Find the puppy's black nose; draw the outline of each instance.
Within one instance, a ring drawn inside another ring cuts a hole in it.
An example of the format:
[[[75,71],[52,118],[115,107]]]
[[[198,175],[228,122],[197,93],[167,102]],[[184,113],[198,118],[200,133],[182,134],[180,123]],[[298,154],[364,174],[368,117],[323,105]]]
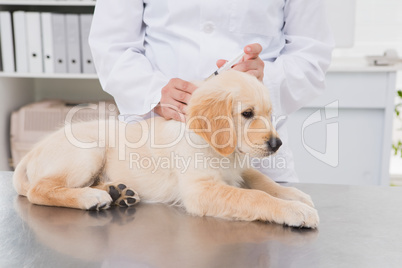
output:
[[[271,151],[275,152],[279,149],[282,144],[282,142],[279,138],[275,137],[271,137],[267,143],[268,143],[268,147]]]

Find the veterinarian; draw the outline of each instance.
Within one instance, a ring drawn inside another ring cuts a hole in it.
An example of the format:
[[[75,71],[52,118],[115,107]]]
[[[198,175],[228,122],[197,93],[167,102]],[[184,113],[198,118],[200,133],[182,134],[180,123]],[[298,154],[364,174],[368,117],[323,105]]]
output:
[[[97,0],[89,41],[100,82],[104,90],[113,96],[119,108],[121,120],[129,121],[149,116],[152,110],[166,119],[180,120],[180,113],[184,114],[186,104],[197,87],[188,81],[205,79],[219,67],[243,50],[246,54],[242,62],[236,65],[234,69],[252,74],[260,80],[269,88],[274,110],[273,120],[284,144],[275,156],[261,162],[259,169],[276,181],[299,181],[294,170],[292,154],[287,144],[286,116],[302,107],[325,90],[325,74],[330,63],[333,40],[327,25],[323,0],[305,0],[239,1],[227,0],[223,1],[127,0],[112,1],[108,0]],[[165,107],[166,103],[178,109]]]

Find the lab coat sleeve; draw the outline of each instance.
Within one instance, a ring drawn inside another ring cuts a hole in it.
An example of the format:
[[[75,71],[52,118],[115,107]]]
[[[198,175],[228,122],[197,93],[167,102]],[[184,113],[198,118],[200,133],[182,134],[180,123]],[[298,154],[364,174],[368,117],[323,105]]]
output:
[[[143,15],[144,5],[142,1],[134,0],[119,0],[118,2],[107,0],[98,0],[96,4],[92,25],[89,38],[89,42],[97,72],[102,88],[114,97],[121,115],[130,114],[142,115],[149,112],[160,101],[161,95],[161,89],[168,83],[168,79],[159,71],[155,69],[144,55],[145,51],[144,46],[145,26],[143,22]]]
[[[284,18],[285,22],[283,30],[286,43],[279,56],[273,61],[264,61],[265,65],[264,72],[264,82],[270,90],[274,105],[275,114],[278,116],[286,116],[299,109],[305,105],[323,92],[325,88],[325,74],[330,64],[332,50],[334,46],[333,37],[326,20],[324,1],[320,0],[287,0],[284,9]]]

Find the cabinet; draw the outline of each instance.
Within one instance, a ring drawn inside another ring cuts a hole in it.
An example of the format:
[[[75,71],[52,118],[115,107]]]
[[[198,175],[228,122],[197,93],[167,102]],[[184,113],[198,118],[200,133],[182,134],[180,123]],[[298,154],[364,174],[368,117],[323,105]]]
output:
[[[389,185],[389,168],[392,133],[392,124],[396,86],[396,73],[400,66],[389,66],[382,67],[368,66],[363,59],[336,60],[335,58],[326,79],[327,89],[324,94],[305,107],[290,116],[288,124],[290,146],[294,154],[296,171],[299,175],[301,182],[340,184]]]
[[[107,93],[103,92],[95,74],[42,74],[20,73],[0,73],[0,170],[10,170],[8,160],[10,156],[9,139],[9,123],[11,112],[28,103],[45,99],[56,98],[61,98],[70,101],[106,100],[112,98]],[[50,12],[73,13],[92,13],[94,8],[94,1],[21,1],[16,0],[12,1],[0,1],[0,10],[6,10],[13,11],[17,10]]]

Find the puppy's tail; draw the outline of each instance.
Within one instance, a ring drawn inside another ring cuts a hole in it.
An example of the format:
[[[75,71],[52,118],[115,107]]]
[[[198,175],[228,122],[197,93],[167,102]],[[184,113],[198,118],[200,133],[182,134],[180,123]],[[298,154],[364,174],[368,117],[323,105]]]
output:
[[[30,156],[29,158],[30,153],[27,154],[21,161],[17,166],[14,172],[13,177],[13,182],[14,188],[20,196],[21,195],[26,196],[28,191],[30,187],[30,184],[27,175],[27,164],[29,160]]]

